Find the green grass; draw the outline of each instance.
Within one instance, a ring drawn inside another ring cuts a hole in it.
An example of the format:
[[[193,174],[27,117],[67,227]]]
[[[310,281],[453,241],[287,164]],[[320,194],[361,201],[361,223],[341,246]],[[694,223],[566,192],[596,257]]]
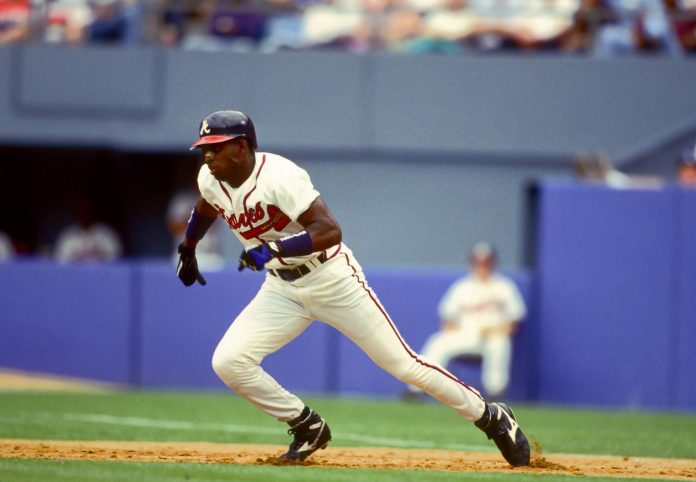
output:
[[[92,439],[172,441],[196,441],[285,444],[288,440],[284,426],[238,397],[225,393],[121,392],[110,394],[25,393],[0,393],[0,437],[75,440]],[[574,453],[687,458],[696,458],[696,414],[651,413],[570,409],[515,405],[516,414],[525,432],[540,441],[545,453]],[[381,400],[306,397],[305,401],[323,415],[331,424],[335,446],[405,446],[417,448],[456,448],[494,451],[495,449],[473,425],[457,416],[453,411],[437,403],[409,403]]]
[[[577,476],[540,475],[526,474],[464,473],[428,471],[350,469],[339,469],[316,467],[239,466],[215,464],[163,463],[75,461],[57,461],[0,459],[0,481],[45,482],[155,482],[199,481],[240,482],[326,482],[354,482],[359,481],[382,482],[421,482],[425,480],[435,482],[480,481],[497,482],[550,482],[579,481]],[[592,477],[581,477],[582,482],[619,482],[633,479]],[[645,482],[655,479],[639,479]]]
[[[287,444],[286,426],[265,415],[239,397],[226,393],[126,392],[106,394],[0,392],[0,438],[79,440],[206,441],[215,442]],[[651,413],[574,409],[515,404],[514,409],[525,432],[540,441],[545,453],[574,453],[661,457],[696,458],[696,414]],[[305,397],[305,401],[328,420],[334,434],[333,446],[377,446],[497,451],[481,432],[447,408],[437,403],[411,403],[383,400]],[[318,467],[283,467],[194,464],[150,464],[132,463],[26,460],[0,460],[0,481],[69,480],[216,480],[267,481],[304,480],[359,481],[424,480],[424,472],[414,471],[329,469]],[[578,480],[569,476],[513,474],[461,474],[427,471],[427,480],[541,480],[545,481]],[[605,479],[582,477],[592,481]]]

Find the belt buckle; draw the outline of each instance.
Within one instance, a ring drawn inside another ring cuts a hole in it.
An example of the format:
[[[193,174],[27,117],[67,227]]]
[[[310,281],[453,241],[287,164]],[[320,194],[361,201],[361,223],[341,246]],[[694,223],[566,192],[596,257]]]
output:
[[[313,268],[317,268],[319,266],[313,260],[309,260],[307,263],[293,268],[280,268],[272,271],[271,274],[276,274],[277,276],[285,281],[290,282],[294,281],[311,272],[313,270],[307,265],[311,264]],[[325,263],[327,260],[326,254],[322,252],[316,259],[319,265]]]
[[[292,276],[292,272],[288,269],[277,269],[276,272],[281,279],[288,282],[295,280]]]

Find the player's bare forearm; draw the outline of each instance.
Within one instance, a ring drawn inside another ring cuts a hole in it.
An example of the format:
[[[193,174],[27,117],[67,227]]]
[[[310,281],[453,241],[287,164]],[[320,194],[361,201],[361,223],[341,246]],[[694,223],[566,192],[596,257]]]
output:
[[[209,217],[217,217],[218,213],[216,209],[201,197],[200,197],[196,204],[196,209],[202,216]]]
[[[317,198],[303,214],[298,218],[298,222],[302,225],[310,236],[312,241],[312,247],[314,251],[319,251],[324,250],[336,245],[342,241],[342,232],[340,226],[337,221],[321,198]]]

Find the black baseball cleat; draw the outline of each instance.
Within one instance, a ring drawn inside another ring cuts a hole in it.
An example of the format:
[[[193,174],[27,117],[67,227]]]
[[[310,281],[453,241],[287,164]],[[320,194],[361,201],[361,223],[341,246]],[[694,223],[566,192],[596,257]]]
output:
[[[324,449],[331,440],[331,432],[329,426],[319,414],[307,407],[300,417],[297,417],[301,420],[293,426],[292,421],[288,434],[294,435],[294,439],[290,445],[288,451],[284,454],[280,456],[280,459],[287,460],[303,460],[316,451],[320,449]]]
[[[484,415],[474,424],[479,428],[488,436],[488,438],[493,440],[508,463],[515,467],[530,465],[530,446],[528,441],[518,424],[511,408],[503,403],[487,403]]]

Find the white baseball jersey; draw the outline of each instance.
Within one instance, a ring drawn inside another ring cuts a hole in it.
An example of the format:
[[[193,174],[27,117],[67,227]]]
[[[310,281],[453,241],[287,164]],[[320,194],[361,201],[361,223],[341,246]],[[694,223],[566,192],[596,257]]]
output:
[[[5,260],[11,259],[15,254],[13,245],[9,237],[0,231],[0,261]]]
[[[258,293],[237,317],[219,343],[213,356],[212,365],[217,374],[230,388],[262,410],[281,421],[289,421],[299,416],[305,405],[297,396],[287,391],[261,367],[262,360],[295,338],[316,319],[332,326],[355,342],[375,363],[402,381],[416,385],[470,420],[476,420],[484,413],[485,404],[479,393],[442,368],[422,359],[408,346],[367,282],[359,264],[345,244],[341,243],[327,250],[325,257],[316,252],[308,256],[271,260],[265,265],[274,270],[303,265],[302,275],[289,281],[268,272]],[[202,197],[219,211],[247,250],[263,242],[298,233],[304,230],[297,220],[319,196],[307,173],[288,159],[269,153],[257,153],[255,166],[249,178],[238,189],[215,179],[205,164],[200,170],[198,181]]]
[[[513,281],[502,275],[493,273],[488,279],[483,280],[472,274],[456,281],[445,294],[438,308],[441,319],[457,323],[457,329],[439,331],[430,336],[423,347],[422,352],[425,357],[443,366],[447,366],[451,359],[463,355],[478,355],[482,357],[482,383],[488,393],[498,395],[505,390],[509,382],[509,377],[512,348],[510,336],[506,333],[494,333],[484,337],[482,332],[484,328],[497,326],[511,322],[521,321],[526,316],[526,308],[518,289]],[[414,391],[418,388],[412,387]]]
[[[314,188],[306,171],[284,157],[271,153],[257,152],[255,166],[251,175],[239,187],[234,188],[227,183],[216,179],[210,172],[208,166],[204,164],[199,171],[198,182],[201,195],[209,204],[216,208],[240,241],[246,250],[258,246],[261,242],[274,240],[303,231],[302,225],[297,222],[298,217],[305,212],[319,195],[318,191]],[[284,268],[303,264],[319,254],[315,253],[310,255],[288,258],[276,258],[267,263],[266,267],[273,269]],[[335,248],[327,251],[335,252]]]
[[[77,224],[65,228],[60,234],[56,243],[55,256],[60,262],[103,262],[114,261],[122,255],[122,246],[119,238],[115,231],[105,224],[97,223],[85,229]]]
[[[525,317],[526,313],[525,305],[515,283],[511,280],[499,274],[495,273],[484,281],[472,274],[460,279],[454,283],[446,293],[439,305],[438,309],[441,319],[457,323],[461,329],[474,332],[484,328],[521,320]]]

